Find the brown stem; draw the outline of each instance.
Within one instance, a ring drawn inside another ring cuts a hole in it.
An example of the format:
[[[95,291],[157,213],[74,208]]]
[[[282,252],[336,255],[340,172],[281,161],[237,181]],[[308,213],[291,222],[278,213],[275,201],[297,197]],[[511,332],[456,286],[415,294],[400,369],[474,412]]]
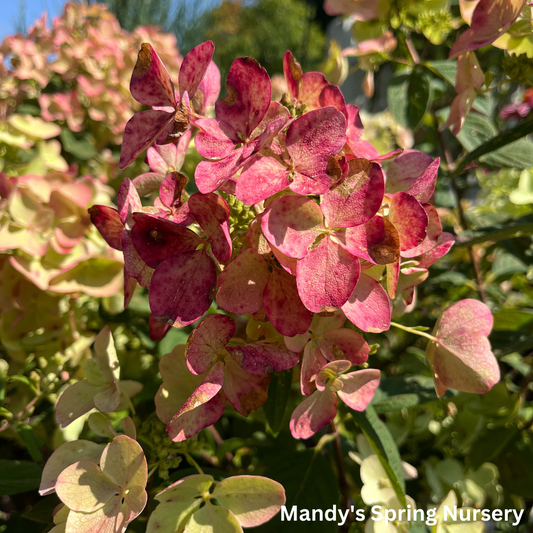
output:
[[[450,152],[446,147],[441,133],[439,129],[439,125],[437,115],[433,114],[435,129],[439,146],[448,166],[448,174],[450,181],[450,185],[457,202],[457,209],[461,231],[464,231],[468,229],[469,225],[466,219],[464,211],[462,207],[460,191],[455,180],[454,169],[455,171],[455,162]],[[468,249],[478,289],[481,299],[484,303],[487,303],[487,299],[480,267],[479,262],[476,257],[475,252],[471,245]]]
[[[342,503],[345,509],[349,510],[348,518],[340,529],[343,531],[348,531],[351,523],[355,520],[351,508],[351,500],[342,453],[340,437],[336,426],[334,422],[331,422],[329,427],[332,434],[334,434],[333,446],[338,473],[339,488],[341,493]]]

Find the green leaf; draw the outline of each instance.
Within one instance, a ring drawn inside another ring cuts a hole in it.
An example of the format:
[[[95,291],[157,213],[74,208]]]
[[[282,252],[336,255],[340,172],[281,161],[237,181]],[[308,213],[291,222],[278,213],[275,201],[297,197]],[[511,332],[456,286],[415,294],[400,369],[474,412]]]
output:
[[[490,121],[478,114],[470,113],[467,117],[461,131],[457,134],[457,138],[466,150],[471,152],[475,150],[497,134],[497,130]]]
[[[498,134],[494,133],[488,138],[481,142],[473,149],[466,146],[460,138],[462,134],[467,135],[464,131],[467,124],[473,120],[480,121],[480,117],[471,113],[465,121],[465,125],[457,137],[466,149],[470,151],[460,162],[454,171],[452,175],[458,175],[471,163],[479,159],[484,155],[495,151],[516,141],[533,132],[533,119],[526,120],[521,122],[516,126]],[[490,127],[490,129],[494,130],[493,126],[487,121],[483,119]],[[486,123],[483,127],[485,128],[485,135],[487,132]],[[479,139],[483,136],[480,132]]]
[[[281,428],[286,410],[291,388],[293,372],[291,369],[285,371],[276,373],[271,376],[268,392],[268,398],[263,407],[268,423],[269,428],[273,435],[277,435]]]
[[[395,119],[403,126],[415,131],[426,111],[430,96],[430,85],[428,79],[420,71],[413,71],[411,74],[401,73],[394,76],[389,85],[387,93],[388,106]]]
[[[533,310],[529,309],[507,308],[503,308],[500,310],[493,313],[494,322],[493,331],[504,330],[517,331],[529,325],[533,322]]]
[[[340,495],[337,480],[332,470],[330,462],[322,453],[309,449],[301,452],[292,452],[287,454],[277,453],[272,465],[268,466],[263,475],[282,484],[286,493],[286,507],[289,514],[293,505],[297,505],[298,509],[322,509],[324,512],[335,505],[339,506]],[[279,513],[267,523],[253,530],[258,533],[316,533],[338,533],[338,528],[335,522],[295,522],[281,521],[281,514]]]
[[[87,160],[97,155],[95,147],[86,139],[82,140],[78,140],[71,131],[65,128],[61,131],[60,136],[63,148],[67,152],[81,160]]]
[[[498,250],[498,253],[496,254],[492,264],[492,273],[496,276],[509,276],[515,273],[523,273],[527,272],[527,265],[523,263],[520,259],[509,253]]]
[[[0,459],[0,494],[1,496],[21,493],[37,489],[39,487],[42,471],[40,467],[34,463],[29,461],[21,461]]]
[[[437,60],[424,63],[422,64],[427,68],[453,86],[455,86],[456,77],[457,69],[457,62],[448,60]]]
[[[533,235],[533,222],[528,215],[514,221],[506,222],[505,225],[497,225],[459,234],[456,239],[455,247],[469,247],[473,245],[488,242],[498,242],[504,240]]]
[[[361,429],[375,453],[378,457],[390,480],[394,491],[402,506],[406,507],[405,482],[402,475],[401,464],[401,459],[396,445],[393,438],[385,424],[378,417],[375,410],[372,406],[368,406],[364,413],[358,412],[353,412],[352,417]]]
[[[533,167],[533,143],[525,139],[521,139],[492,152],[480,158],[481,162],[497,167],[514,168],[523,169]]]
[[[32,458],[35,462],[39,462],[43,460],[42,455],[40,451],[40,447],[44,445],[44,440],[42,436],[36,433],[32,427],[28,425],[22,424],[17,425],[17,431],[29,452]]]

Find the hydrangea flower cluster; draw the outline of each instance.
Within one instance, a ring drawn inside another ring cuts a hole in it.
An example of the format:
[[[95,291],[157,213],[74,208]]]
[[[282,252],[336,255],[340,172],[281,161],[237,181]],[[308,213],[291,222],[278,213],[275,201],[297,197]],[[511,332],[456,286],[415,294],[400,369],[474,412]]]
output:
[[[267,400],[270,374],[296,367],[302,352],[301,391],[306,398],[293,413],[290,427],[294,438],[308,438],[334,420],[338,397],[353,410],[364,411],[379,383],[379,370],[367,369],[349,371],[352,366],[366,365],[370,347],[356,329],[363,332],[382,332],[390,328],[393,305],[398,316],[414,304],[417,286],[428,276],[428,268],[452,247],[453,237],[443,231],[438,213],[431,203],[440,161],[415,150],[397,150],[381,156],[362,135],[358,106],[347,105],[338,87],[328,83],[320,72],[304,73],[290,51],[284,55],[284,74],[288,91],[279,102],[271,102],[272,86],[267,72],[252,58],[239,58],[231,65],[226,82],[226,96],[216,101],[220,88],[212,58],[214,46],[210,41],[195,47],[182,61],[177,88],[156,50],[148,43],[143,44],[129,84],[134,98],[152,108],[135,114],[126,126],[120,161],[123,168],[151,144],[147,156],[152,172],[122,182],[116,209],[97,204],[89,210],[93,222],[110,246],[124,253],[125,305],[130,301],[137,283],[148,290],[153,338],[161,339],[169,328],[193,324],[211,309],[220,311],[203,319],[192,333],[184,349],[176,349],[160,361],[163,383],[156,398],[157,412],[175,443],[187,439],[220,419],[227,401],[245,417]],[[199,192],[187,195],[187,177],[179,172],[192,134],[197,150],[205,159],[196,167],[195,180]],[[247,334],[236,337],[236,315],[249,315]],[[447,379],[442,369],[434,368],[439,395]],[[472,373],[490,389],[494,375],[484,379],[474,364]],[[459,378],[449,385],[469,391],[472,384]],[[206,106],[214,104],[216,118],[205,116]],[[157,197],[151,206],[140,197],[151,193]],[[240,204],[240,217],[229,208]],[[432,337],[443,351],[445,342]]]

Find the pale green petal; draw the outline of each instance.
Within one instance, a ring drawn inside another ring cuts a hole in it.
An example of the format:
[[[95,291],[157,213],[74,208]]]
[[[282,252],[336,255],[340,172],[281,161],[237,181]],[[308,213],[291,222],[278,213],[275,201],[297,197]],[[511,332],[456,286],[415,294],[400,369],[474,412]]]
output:
[[[195,500],[188,500],[180,502],[162,503],[157,506],[155,510],[150,516],[147,527],[147,533],[182,533],[186,523],[192,512],[196,511],[199,507],[203,500],[199,498]]]
[[[101,466],[103,473],[119,486],[123,488],[139,486],[145,488],[147,481],[147,463],[141,446],[134,440],[124,435],[119,435],[113,439],[111,443],[106,446],[101,458]]]
[[[166,489],[155,496],[155,499],[163,503],[190,501],[203,494],[207,494],[214,481],[212,476],[203,474],[205,475],[194,475],[186,477],[171,485]]]
[[[215,506],[207,501],[206,505],[194,513],[188,522],[183,533],[243,533],[238,521],[229,510],[223,507]]]

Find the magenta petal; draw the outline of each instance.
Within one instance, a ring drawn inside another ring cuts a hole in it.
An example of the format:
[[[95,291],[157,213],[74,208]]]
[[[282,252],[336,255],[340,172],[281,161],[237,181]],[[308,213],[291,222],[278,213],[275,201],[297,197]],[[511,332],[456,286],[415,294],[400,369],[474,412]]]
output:
[[[199,114],[204,115],[208,109],[214,106],[216,101],[218,98],[221,86],[221,77],[219,69],[213,61],[211,61],[199,86],[198,85],[198,90],[192,103]],[[197,109],[196,102],[197,98],[199,100],[200,104]],[[201,93],[200,97],[197,93]]]
[[[376,333],[388,330],[390,327],[391,314],[392,308],[387,294],[381,285],[374,279],[367,275],[362,273],[355,289],[347,302],[343,305],[342,309],[346,316],[352,323],[365,332],[369,332]]]
[[[427,269],[448,252],[454,243],[454,237],[451,233],[443,232],[439,237],[435,246],[435,247],[421,256],[418,261],[417,267]]]
[[[398,192],[393,195],[389,211],[389,220],[395,227],[398,232],[400,240],[400,251],[406,251],[421,244],[426,237],[426,229],[428,225],[428,217],[421,203],[408,193]]]
[[[346,141],[346,120],[343,114],[338,111],[333,107],[329,106],[311,111],[296,119],[291,125],[287,133],[286,142],[287,149],[292,159],[295,170],[294,181],[291,185],[291,189],[299,194],[322,194],[327,191],[331,183],[331,177],[327,174],[329,158],[337,154],[342,148]]]
[[[149,147],[168,126],[174,118],[174,113],[158,110],[147,110],[136,113],[128,122],[125,126],[119,165],[119,169],[124,169],[144,150]]]
[[[125,294],[125,301],[129,301],[129,297],[133,296],[133,291],[136,285],[130,281],[129,278],[133,278],[144,288],[149,288],[154,270],[147,265],[141,258],[134,247],[130,234],[125,230],[122,231],[122,246],[124,257]]]
[[[171,172],[165,176],[165,177],[161,183],[159,191],[159,199],[163,205],[169,208],[177,207],[181,206],[182,194],[187,183],[187,177],[179,172]]]
[[[155,268],[164,260],[179,253],[193,251],[204,241],[193,232],[187,228],[166,220],[156,218],[143,213],[135,213],[133,216],[135,223],[131,232],[131,239],[136,250],[143,261],[152,268]]]
[[[149,329],[150,339],[156,342],[158,342],[162,340],[170,329],[171,326],[164,324],[160,322],[156,321],[152,314],[151,314],[149,318]]]
[[[278,102],[271,102],[266,114],[261,122],[253,132],[254,137],[257,138],[257,143],[254,148],[256,152],[266,145],[283,129],[290,119],[290,114],[287,108]]]
[[[435,247],[438,239],[442,233],[442,227],[438,213],[434,206],[430,204],[424,204],[423,206],[428,217],[427,235],[423,242],[418,246],[402,253],[402,257],[409,258],[417,257],[427,252]]]
[[[169,436],[173,441],[178,442],[182,441],[193,436],[206,427],[216,422],[223,413],[225,405],[225,397],[221,390],[224,380],[224,369],[221,363],[217,364],[207,373],[202,382],[168,424],[167,429]]]
[[[252,374],[244,370],[231,358],[226,358],[224,362],[225,366],[224,381],[224,392],[229,402],[241,415],[246,416],[263,405],[268,396],[268,387],[271,377],[267,374]]]
[[[214,296],[213,292],[216,285],[216,270],[214,264],[204,250],[185,252],[174,256],[166,260],[158,266],[153,275],[149,295],[149,301],[151,310],[157,320],[170,325],[177,321],[180,325],[187,325],[197,320],[209,309]]]
[[[374,397],[375,392],[379,385],[380,379],[380,371],[373,369],[366,369],[346,374],[340,377],[342,384],[342,389],[337,392],[338,396],[347,406],[356,411],[364,411]]]
[[[255,60],[249,57],[235,59],[231,66],[226,81],[226,96],[215,103],[215,110],[217,119],[222,120],[230,124],[247,139],[263,118],[269,107],[271,100],[271,82],[266,70]]]
[[[406,150],[397,157],[394,161],[390,161],[387,166],[387,193],[405,192],[415,185],[419,177],[423,175],[427,169],[431,166],[433,161],[431,156],[416,150]]]
[[[249,245],[256,253],[261,254],[267,254],[272,252],[271,246],[266,239],[262,232],[261,223],[261,215],[257,215],[250,223],[248,228],[247,235],[247,240]]]
[[[398,282],[399,278],[400,270],[400,258],[397,262],[388,264],[386,266],[386,285],[388,294],[391,299],[394,299],[397,291]]]
[[[249,205],[253,205],[266,199],[289,186],[288,173],[288,169],[272,157],[266,157],[258,154],[249,159],[246,163],[237,181],[235,193],[238,199]]]
[[[337,394],[329,390],[321,391],[316,390],[312,395],[304,399],[298,406],[291,415],[290,426],[291,433],[294,438],[300,438],[305,439],[309,438],[329,424],[335,418],[337,411]]]
[[[195,176],[196,184],[200,192],[204,194],[214,192],[226,180],[230,178],[237,172],[239,161],[242,155],[243,147],[236,149],[223,159],[219,161],[203,161],[198,164],[195,171]]]
[[[117,196],[118,212],[120,219],[123,224],[127,229],[131,229],[134,223],[132,216],[134,212],[141,211],[142,205],[139,195],[132,181],[128,178],[124,178],[118,190]]]
[[[433,195],[436,183],[439,165],[440,165],[440,158],[437,157],[426,169],[406,192],[413,196],[422,203],[425,203],[429,201]]]
[[[333,228],[342,227],[351,227],[363,224],[372,218],[377,212],[381,206],[385,189],[384,177],[380,166],[375,163],[370,163],[363,159],[353,159],[348,162],[349,168],[348,175],[341,184],[322,195],[321,208],[329,227]]]
[[[335,329],[325,333],[317,339],[318,344],[323,354],[329,361],[339,360],[349,360],[353,366],[362,364],[368,359],[369,349],[368,345],[361,335],[354,331],[349,329]]]
[[[335,85],[326,85],[322,90],[319,99],[321,107],[332,106],[334,107],[345,116],[348,121],[348,117],[349,119],[347,106],[346,106],[344,97],[339,87]]]
[[[214,46],[212,41],[207,41],[192,49],[184,58],[180,68],[178,82],[181,97],[186,90],[192,100],[211,62],[214,51]]]
[[[289,337],[307,332],[312,320],[313,315],[303,304],[298,293],[296,279],[290,274],[285,271],[274,267],[264,291],[263,298],[263,304],[267,317],[275,329],[281,334]]]
[[[341,231],[336,232],[334,238],[338,241],[341,246],[354,255],[375,264],[388,264],[398,261],[400,254],[399,236],[394,226],[386,219],[376,214],[374,217],[364,224]]]
[[[298,98],[299,82],[303,73],[300,65],[295,59],[293,55],[290,51],[286,51],[284,55],[283,62],[283,67],[285,80],[287,84],[290,98]]]
[[[176,101],[175,98],[174,86],[168,72],[157,53],[149,43],[143,43],[139,52],[137,61],[130,82],[130,91],[135,100],[146,106],[170,106],[174,107]]]
[[[226,315],[214,314],[206,317],[193,331],[188,339],[186,347],[187,365],[191,372],[197,375],[203,374],[224,350],[227,344],[234,335],[236,328],[235,322]]]
[[[309,247],[319,234],[317,230],[323,229],[323,215],[318,204],[307,198],[296,196],[284,196],[273,200],[262,215],[262,229],[264,234],[269,242],[287,256],[300,259],[306,255]]]
[[[269,278],[268,264],[252,249],[247,249],[242,252],[225,267],[218,279],[219,288],[216,298],[217,304],[222,308],[228,311],[240,314],[254,313],[263,307],[263,292]]]
[[[201,131],[195,136],[195,145],[198,152],[204,157],[211,159],[218,159],[223,158],[231,154],[239,140],[234,129],[230,125],[211,118],[197,120],[195,124]]]
[[[117,250],[122,250],[121,234],[124,227],[117,210],[113,208],[101,205],[94,205],[88,210],[90,215],[91,221],[96,227],[106,242],[113,248]]]
[[[349,253],[336,243],[326,236],[306,257],[298,261],[297,268],[297,280],[298,292],[305,306],[312,312],[330,311],[339,308],[346,303],[355,288],[360,272],[360,264],[358,258]]]
[[[228,347],[227,350],[235,361],[243,370],[252,374],[263,374],[283,371],[293,367],[298,363],[300,359],[299,355],[286,349],[280,347],[272,342],[264,341],[260,341],[251,344]]]
[[[324,75],[320,72],[307,72],[301,78],[298,97],[299,101],[305,103],[307,106],[306,110],[314,110],[321,107],[320,100],[320,95],[323,89],[329,84]]]
[[[315,388],[315,381],[318,374],[327,363],[327,360],[324,356],[320,348],[313,342],[308,342],[305,347],[301,365],[300,382],[301,393],[305,396],[309,396]]]
[[[223,263],[230,259],[232,251],[232,242],[229,230],[229,207],[222,197],[213,193],[204,194],[200,193],[195,193],[189,199],[187,203],[190,211],[204,232],[211,245],[212,251],[217,260]]]

